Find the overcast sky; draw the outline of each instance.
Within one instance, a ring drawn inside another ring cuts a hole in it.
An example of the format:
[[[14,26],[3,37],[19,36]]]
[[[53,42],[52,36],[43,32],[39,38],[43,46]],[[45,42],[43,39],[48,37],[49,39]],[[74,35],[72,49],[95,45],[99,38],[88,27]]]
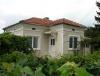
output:
[[[33,17],[38,17],[42,18],[45,17],[49,17],[51,19],[65,18],[78,22],[87,26],[93,26],[93,25],[95,22],[94,17],[96,14],[97,8],[95,4],[96,2],[96,0],[0,0],[0,32],[3,32],[2,29],[3,28],[6,26],[16,23],[21,20]]]

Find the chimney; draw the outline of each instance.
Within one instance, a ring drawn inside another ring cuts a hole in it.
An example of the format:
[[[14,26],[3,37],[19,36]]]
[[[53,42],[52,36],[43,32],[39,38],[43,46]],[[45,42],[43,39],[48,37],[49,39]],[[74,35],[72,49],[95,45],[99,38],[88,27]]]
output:
[[[44,17],[43,19],[49,20],[49,17]]]

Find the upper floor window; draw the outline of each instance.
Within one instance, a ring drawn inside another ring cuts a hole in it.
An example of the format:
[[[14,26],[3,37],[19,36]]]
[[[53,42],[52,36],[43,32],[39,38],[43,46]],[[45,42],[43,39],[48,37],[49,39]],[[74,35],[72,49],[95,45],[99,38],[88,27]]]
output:
[[[78,38],[74,36],[70,36],[69,39],[69,48],[77,48]]]

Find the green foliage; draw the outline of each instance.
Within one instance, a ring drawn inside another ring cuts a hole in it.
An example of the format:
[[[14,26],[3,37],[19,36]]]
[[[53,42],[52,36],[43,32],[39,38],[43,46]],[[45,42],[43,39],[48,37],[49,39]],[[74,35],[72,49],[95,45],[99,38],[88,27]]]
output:
[[[44,65],[42,69],[43,73],[47,76],[59,76],[59,71],[58,73],[57,68],[59,68],[59,62],[58,64],[57,59],[51,59],[53,58],[48,59],[50,58],[46,58],[47,61]]]
[[[23,68],[22,67],[22,71],[21,69],[22,73],[32,76],[34,75],[34,73],[30,67],[26,66]]]
[[[91,39],[88,41],[89,40],[83,42],[89,42],[89,43],[91,46],[92,53],[95,49],[96,50],[100,49],[100,12],[97,12],[97,16],[95,16],[95,20],[98,22],[95,24],[95,27],[88,27],[85,31],[85,36]],[[98,2],[100,1],[96,2],[97,7],[100,8],[100,2]],[[99,10],[100,10],[100,9],[99,8]]]
[[[73,76],[71,75],[80,76],[90,76],[90,74],[94,75],[95,76],[99,76],[100,74],[100,52],[96,52],[92,54],[85,56],[80,56],[82,55],[77,56],[69,55],[65,55],[58,59],[54,59],[49,57],[38,57],[34,54],[30,53],[31,54],[28,54],[21,52],[16,51],[8,54],[6,54],[0,55],[0,76],[21,76],[25,74],[25,75],[32,76]]]
[[[78,69],[78,66],[75,70],[75,75],[78,76],[92,76],[92,74],[88,73],[85,68],[79,67]]]
[[[97,24],[95,24],[96,27],[100,29],[100,23],[99,25],[100,21],[100,12],[98,10],[97,15],[96,17],[95,15],[95,19],[97,22]],[[100,8],[100,1],[97,1],[96,4],[98,8]],[[99,9],[99,10],[100,10],[100,9]]]
[[[77,65],[73,62],[68,62],[64,64],[59,68],[57,69],[61,72],[60,76],[90,76],[92,75],[88,73],[84,68],[80,67],[77,66],[79,65]]]
[[[27,60],[27,55],[24,53],[16,51],[13,52],[9,54],[5,54],[0,56],[0,61],[3,62],[7,62],[11,63],[12,62],[20,64],[20,65],[26,62]]]
[[[88,42],[89,45],[90,43],[92,52],[93,50],[97,50],[100,49],[100,28],[94,27],[88,27],[86,31],[85,29],[85,36],[89,38],[91,38],[84,41],[86,44]]]
[[[2,63],[3,69],[1,69],[5,72],[1,73],[0,74],[6,74],[8,76],[22,76],[24,74],[31,76],[35,75],[34,74],[31,68],[27,66],[24,67],[18,64],[12,63],[8,63],[4,62],[6,63]],[[12,64],[13,64],[13,65],[12,66]]]
[[[32,50],[28,42],[28,37],[23,37],[14,35],[10,33],[2,33],[4,34],[0,34],[0,54],[10,53],[10,52],[14,51],[18,51],[28,53]]]
[[[42,68],[40,67],[36,68],[36,70],[34,76],[44,76],[46,75],[42,72]]]
[[[100,75],[100,63],[99,63],[100,62],[100,52],[98,51],[93,53],[94,54],[86,55],[86,56],[78,55],[78,56],[69,56],[69,55],[64,55],[64,56],[62,56],[62,58],[59,59],[60,65],[62,65],[68,61],[70,61],[70,62],[74,62],[79,65],[80,67],[84,67],[88,72],[96,76],[99,76]],[[60,62],[60,61],[62,61]],[[61,62],[62,62],[62,63]]]

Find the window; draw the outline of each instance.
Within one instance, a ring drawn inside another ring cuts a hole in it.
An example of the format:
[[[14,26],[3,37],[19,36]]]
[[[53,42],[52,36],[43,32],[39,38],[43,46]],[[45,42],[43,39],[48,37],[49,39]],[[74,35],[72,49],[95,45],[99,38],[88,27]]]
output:
[[[75,29],[72,29],[72,31],[75,31]]]
[[[32,48],[38,48],[38,36],[34,36],[33,38],[32,36]]]
[[[32,46],[32,37],[28,37],[28,42],[30,46],[31,48]]]
[[[51,39],[51,45],[55,45],[55,39]]]
[[[88,48],[89,48],[89,44],[85,44],[85,47]]]
[[[70,36],[69,41],[69,48],[77,48],[77,46],[78,38],[74,36]]]
[[[73,46],[73,39],[74,38],[70,37],[69,42],[69,47],[72,48]]]
[[[32,30],[36,30],[36,28],[32,28]]]

